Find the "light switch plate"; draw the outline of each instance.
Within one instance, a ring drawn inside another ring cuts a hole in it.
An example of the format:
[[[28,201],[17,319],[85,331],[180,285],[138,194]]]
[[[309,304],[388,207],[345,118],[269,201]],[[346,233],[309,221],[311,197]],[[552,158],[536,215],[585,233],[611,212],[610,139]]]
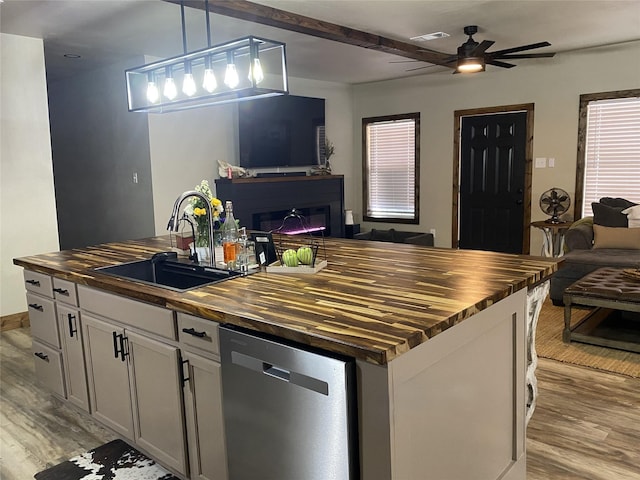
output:
[[[535,168],[545,168],[546,166],[546,157],[539,157],[535,158]]]
[[[548,167],[550,168],[554,168],[555,166],[555,158],[551,157],[549,158],[548,159]]]

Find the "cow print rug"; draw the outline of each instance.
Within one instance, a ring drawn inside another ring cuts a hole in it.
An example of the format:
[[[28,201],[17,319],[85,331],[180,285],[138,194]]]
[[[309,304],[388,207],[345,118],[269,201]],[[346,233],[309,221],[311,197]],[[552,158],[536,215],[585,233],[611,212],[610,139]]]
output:
[[[178,478],[152,460],[120,439],[110,442],[36,474],[34,479],[41,480],[179,480]]]

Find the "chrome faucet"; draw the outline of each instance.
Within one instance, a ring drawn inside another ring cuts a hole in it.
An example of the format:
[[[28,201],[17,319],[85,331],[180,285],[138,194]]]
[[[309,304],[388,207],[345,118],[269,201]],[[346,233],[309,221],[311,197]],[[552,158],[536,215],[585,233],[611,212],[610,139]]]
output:
[[[214,233],[213,208],[208,198],[203,194],[197,191],[193,190],[182,193],[176,200],[167,226],[167,230],[177,232],[179,223],[179,211],[182,204],[186,199],[194,196],[200,198],[205,203],[209,228],[209,266],[216,267],[214,240]],[[195,248],[195,237],[194,239],[194,250]]]

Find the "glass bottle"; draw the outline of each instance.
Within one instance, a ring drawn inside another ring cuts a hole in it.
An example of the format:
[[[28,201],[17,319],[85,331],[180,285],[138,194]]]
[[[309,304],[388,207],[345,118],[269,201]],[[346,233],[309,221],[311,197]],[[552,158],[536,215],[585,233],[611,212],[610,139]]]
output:
[[[235,270],[237,261],[238,249],[239,232],[237,224],[233,214],[233,206],[231,201],[226,201],[225,208],[225,220],[221,228],[224,261],[228,270]]]

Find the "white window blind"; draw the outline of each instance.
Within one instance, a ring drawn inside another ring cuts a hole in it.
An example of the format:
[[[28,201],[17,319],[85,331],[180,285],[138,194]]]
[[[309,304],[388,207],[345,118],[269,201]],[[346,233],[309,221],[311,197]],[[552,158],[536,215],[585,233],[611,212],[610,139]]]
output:
[[[372,218],[416,219],[416,118],[403,119],[368,123],[366,127],[366,151],[367,195],[366,215]]]
[[[584,187],[582,217],[593,215],[591,204],[603,197],[620,197],[640,204],[640,98],[634,97],[593,101],[589,102],[587,113],[587,127],[585,145]]]

